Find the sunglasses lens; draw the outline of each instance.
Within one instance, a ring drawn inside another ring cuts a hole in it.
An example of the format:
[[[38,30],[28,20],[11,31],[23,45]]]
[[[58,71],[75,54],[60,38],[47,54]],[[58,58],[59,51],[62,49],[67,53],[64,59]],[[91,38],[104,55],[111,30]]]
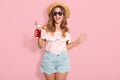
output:
[[[57,14],[57,12],[53,12],[53,15],[56,16]]]
[[[58,13],[60,17],[63,13],[62,12],[58,12]]]
[[[53,12],[53,16],[56,16],[58,14],[60,16],[64,15],[63,14],[63,12]]]

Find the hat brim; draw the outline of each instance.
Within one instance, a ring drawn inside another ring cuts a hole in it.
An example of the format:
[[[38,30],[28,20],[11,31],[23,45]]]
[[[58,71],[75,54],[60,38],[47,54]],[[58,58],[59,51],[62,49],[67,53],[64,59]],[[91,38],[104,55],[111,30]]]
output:
[[[55,2],[51,4],[48,6],[47,12],[49,16],[50,11],[51,13],[52,8],[59,5],[63,7],[65,9],[66,13],[66,17],[69,18],[70,14],[70,11],[68,7],[64,4],[60,2]]]

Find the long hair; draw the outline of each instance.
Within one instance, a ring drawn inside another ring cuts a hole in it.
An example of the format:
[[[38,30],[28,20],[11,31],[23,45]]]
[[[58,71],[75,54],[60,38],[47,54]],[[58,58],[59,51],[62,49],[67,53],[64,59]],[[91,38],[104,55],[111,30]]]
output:
[[[63,37],[67,36],[64,34],[67,32],[69,32],[69,30],[67,26],[67,23],[66,12],[64,8],[62,6],[58,5],[59,6],[55,6],[48,15],[49,16],[47,26],[47,30],[46,28],[47,32],[51,32],[54,36],[55,29],[56,30],[54,17],[53,14],[52,14],[55,9],[56,8],[60,8],[63,13],[63,19],[61,23],[60,28],[62,32],[62,37]]]

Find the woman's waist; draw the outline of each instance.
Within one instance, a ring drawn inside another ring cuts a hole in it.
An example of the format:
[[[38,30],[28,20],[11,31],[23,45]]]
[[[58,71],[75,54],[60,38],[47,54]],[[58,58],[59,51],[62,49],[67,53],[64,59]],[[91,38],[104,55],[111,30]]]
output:
[[[45,51],[48,52],[52,53],[53,54],[60,54],[64,52],[67,52],[67,49],[62,49],[58,50],[54,49],[56,50],[48,49],[45,48]]]

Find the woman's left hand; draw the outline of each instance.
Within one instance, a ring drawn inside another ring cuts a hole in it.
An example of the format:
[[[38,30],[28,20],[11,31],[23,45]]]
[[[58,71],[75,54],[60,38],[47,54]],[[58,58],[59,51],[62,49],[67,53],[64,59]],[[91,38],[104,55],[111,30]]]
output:
[[[81,33],[77,40],[78,43],[81,43],[85,41],[87,36],[85,33]]]

